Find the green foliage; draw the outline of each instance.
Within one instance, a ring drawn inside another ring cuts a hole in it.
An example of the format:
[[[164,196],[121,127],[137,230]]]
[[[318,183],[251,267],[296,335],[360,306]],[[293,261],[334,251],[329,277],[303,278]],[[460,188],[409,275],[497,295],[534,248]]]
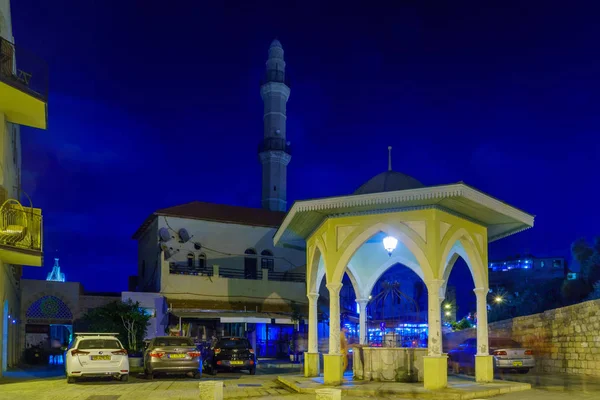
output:
[[[593,291],[590,293],[586,299],[587,300],[596,300],[600,299],[600,281],[599,281],[595,283],[593,287]]]
[[[566,306],[567,305],[574,304],[583,301],[590,293],[591,289],[587,282],[583,279],[576,279],[574,280],[565,280],[562,285],[561,292],[562,298]]]
[[[133,302],[129,299],[127,302],[117,301],[108,304],[104,306],[90,310],[83,316],[82,321],[88,331],[107,333],[114,332],[118,333],[119,338],[129,353],[137,353],[143,348],[143,340],[147,331],[147,326],[150,318],[140,306],[139,302]]]
[[[588,285],[590,292],[594,284],[600,280],[600,237],[596,237],[592,245],[589,245],[585,239],[578,239],[572,244],[571,249],[573,258],[579,263],[581,279]]]
[[[471,328],[473,327],[473,325],[470,320],[465,317],[461,320],[456,322],[451,323],[451,327],[453,331],[458,331]]]

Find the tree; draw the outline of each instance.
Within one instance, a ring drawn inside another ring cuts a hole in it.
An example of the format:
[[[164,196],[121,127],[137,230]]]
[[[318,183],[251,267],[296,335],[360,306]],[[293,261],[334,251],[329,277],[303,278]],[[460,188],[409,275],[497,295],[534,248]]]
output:
[[[581,279],[582,279],[588,284],[590,292],[593,285],[600,280],[600,237],[596,237],[592,246],[589,245],[585,239],[581,238],[575,241],[571,247],[572,257],[579,263]]]
[[[599,281],[594,284],[593,290],[588,296],[586,299],[587,300],[596,300],[600,299],[600,281]]]
[[[84,315],[82,322],[86,325],[88,329],[95,332],[110,333],[117,333],[127,350],[131,353],[139,352],[147,331],[147,327],[150,317],[138,303],[130,299],[126,302],[116,301],[108,304],[104,306],[90,310]]]
[[[575,304],[582,301],[587,297],[591,290],[590,286],[585,279],[576,279],[574,280],[564,280],[561,290],[561,294],[565,305]]]
[[[470,328],[474,327],[473,326],[473,325],[466,317],[461,320],[460,321],[451,323],[452,330],[454,331],[458,331]]]

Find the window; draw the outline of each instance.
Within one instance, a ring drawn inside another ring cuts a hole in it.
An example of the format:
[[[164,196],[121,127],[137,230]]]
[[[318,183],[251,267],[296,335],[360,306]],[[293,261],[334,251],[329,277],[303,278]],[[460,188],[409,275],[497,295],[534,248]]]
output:
[[[274,263],[273,254],[271,251],[267,250],[263,250],[261,253],[261,267],[262,269],[266,269],[270,272],[274,272]]]
[[[257,264],[256,251],[250,248],[245,250],[244,254],[246,255],[244,258],[244,275],[245,279],[257,279]]]
[[[203,253],[201,253],[198,257],[198,267],[201,269],[205,269],[206,267],[206,255]]]
[[[191,347],[195,345],[194,344],[191,339],[187,338],[169,337],[161,337],[155,338],[151,346],[154,347],[168,347],[183,346],[187,346]]]
[[[189,268],[193,268],[194,264],[194,254],[192,253],[188,253],[187,258],[187,264]]]
[[[122,347],[118,340],[114,339],[84,339],[78,344],[78,349],[82,350],[103,349],[121,349]]]

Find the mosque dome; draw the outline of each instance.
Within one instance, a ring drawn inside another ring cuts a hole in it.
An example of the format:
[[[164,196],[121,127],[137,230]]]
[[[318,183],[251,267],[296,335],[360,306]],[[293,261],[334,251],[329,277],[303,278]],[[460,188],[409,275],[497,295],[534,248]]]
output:
[[[353,195],[387,192],[420,188],[425,187],[423,184],[414,178],[405,174],[391,170],[389,170],[375,176],[366,182],[355,191]]]

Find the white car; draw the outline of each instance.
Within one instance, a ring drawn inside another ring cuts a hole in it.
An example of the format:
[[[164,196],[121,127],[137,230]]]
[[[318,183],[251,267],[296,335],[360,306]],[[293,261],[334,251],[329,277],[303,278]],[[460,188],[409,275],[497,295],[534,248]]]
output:
[[[115,333],[76,333],[75,338],[69,346],[65,354],[65,371],[68,383],[74,383],[78,377],[98,377],[111,376],[127,382],[129,374],[129,362],[127,352],[117,338]]]

